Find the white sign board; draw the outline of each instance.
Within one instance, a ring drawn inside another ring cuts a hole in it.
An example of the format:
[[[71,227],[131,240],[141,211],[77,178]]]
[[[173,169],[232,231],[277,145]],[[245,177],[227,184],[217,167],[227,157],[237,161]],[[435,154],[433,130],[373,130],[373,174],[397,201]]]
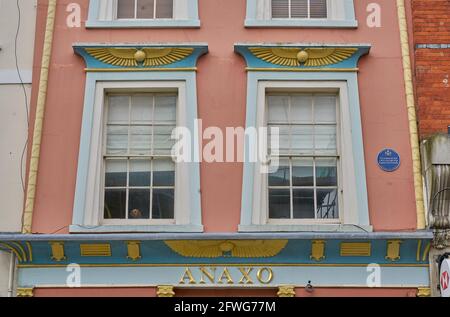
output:
[[[441,296],[444,297],[450,297],[450,259],[446,259],[442,262],[441,266],[440,275],[440,284]]]

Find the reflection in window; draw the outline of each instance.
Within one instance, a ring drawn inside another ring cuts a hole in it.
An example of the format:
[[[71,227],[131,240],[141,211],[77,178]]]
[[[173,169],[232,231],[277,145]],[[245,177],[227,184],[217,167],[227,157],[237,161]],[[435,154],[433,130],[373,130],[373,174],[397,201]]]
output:
[[[278,127],[280,131],[279,168],[268,176],[269,193],[269,219],[339,219],[338,198],[338,166],[337,129],[337,96],[325,94],[269,94],[267,98],[268,116],[268,127]]]

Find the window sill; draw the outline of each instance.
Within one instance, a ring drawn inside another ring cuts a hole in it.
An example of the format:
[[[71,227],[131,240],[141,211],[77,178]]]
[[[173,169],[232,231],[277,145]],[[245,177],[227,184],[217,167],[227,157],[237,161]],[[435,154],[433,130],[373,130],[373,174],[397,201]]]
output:
[[[152,232],[159,233],[157,232],[174,233],[202,233],[204,230],[203,226],[199,225],[139,225],[135,226],[129,225],[113,225],[97,226],[93,227],[76,225],[71,225],[69,229],[70,229],[70,233],[137,233]]]
[[[364,225],[360,226],[358,225],[326,224],[304,224],[282,225],[267,224],[263,225],[239,225],[239,232],[373,232],[373,227]]]
[[[245,22],[245,27],[250,28],[357,28],[359,23],[355,20],[297,20],[261,20],[247,19]]]
[[[103,21],[97,21],[99,20],[91,21],[87,20],[86,23],[86,28],[199,28],[201,24],[199,20],[137,20],[125,20]]]

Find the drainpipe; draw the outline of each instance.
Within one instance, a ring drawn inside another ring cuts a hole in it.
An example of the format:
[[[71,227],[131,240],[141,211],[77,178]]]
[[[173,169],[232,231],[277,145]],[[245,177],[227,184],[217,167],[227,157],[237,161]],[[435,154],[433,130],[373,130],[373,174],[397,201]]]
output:
[[[15,264],[16,260],[15,256],[13,252],[11,252],[10,257],[9,275],[8,284],[8,297],[13,297],[14,295],[14,289],[15,271]]]
[[[423,191],[423,185],[421,171],[421,166],[418,131],[412,77],[409,43],[408,30],[406,17],[405,0],[397,0],[398,17],[399,23],[401,45],[403,65],[406,96],[409,126],[411,148],[412,154],[414,183],[416,203],[417,223],[417,229],[425,229],[426,226]]]
[[[33,213],[35,200],[40,151],[42,136],[48,83],[49,68],[51,56],[51,52],[53,40],[54,28],[57,0],[48,0],[48,8],[46,26],[41,66],[40,79],[38,93],[34,128],[28,178],[27,188],[27,192],[23,217],[23,221],[22,232],[26,234],[31,233]]]

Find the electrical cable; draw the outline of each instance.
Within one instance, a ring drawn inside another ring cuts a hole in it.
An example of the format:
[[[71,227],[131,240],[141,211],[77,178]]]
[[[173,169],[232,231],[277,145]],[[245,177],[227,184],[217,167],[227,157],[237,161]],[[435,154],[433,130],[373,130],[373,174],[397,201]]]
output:
[[[28,95],[26,89],[19,67],[18,60],[18,41],[20,33],[21,23],[21,10],[19,0],[16,0],[16,4],[18,15],[17,26],[14,43],[14,49],[15,63],[16,69],[21,85],[24,97],[25,113],[27,125],[27,134],[25,142],[22,150],[19,169],[20,169],[20,179],[23,192],[25,198],[25,190],[26,192],[24,176],[25,177],[23,168],[26,151],[29,141],[29,125],[30,127],[29,116]],[[22,214],[21,222],[23,227],[24,219],[24,214]]]
[[[19,0],[16,0],[16,5],[18,14],[17,27],[15,37],[14,47],[15,65],[17,73],[22,89],[24,97],[25,112],[27,124],[27,137],[21,154],[20,165],[20,175],[21,183],[24,194],[25,194],[25,184],[23,167],[23,163],[29,139],[28,135],[29,129],[29,115],[28,96],[24,82],[19,68],[18,61],[18,39],[20,34],[21,22],[21,10]]]

